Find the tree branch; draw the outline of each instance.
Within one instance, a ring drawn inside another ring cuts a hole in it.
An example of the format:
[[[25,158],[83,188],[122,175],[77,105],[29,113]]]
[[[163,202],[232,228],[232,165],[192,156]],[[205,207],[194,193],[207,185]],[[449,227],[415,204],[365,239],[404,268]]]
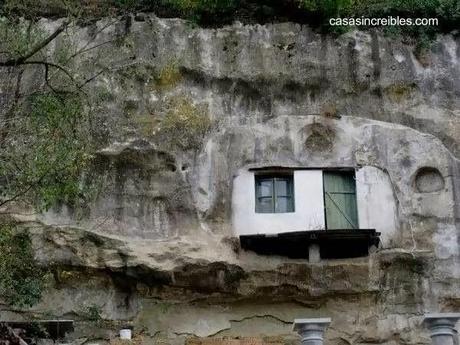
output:
[[[82,83],[79,86],[78,84],[78,89],[80,90],[89,83],[95,79],[100,75],[106,71],[106,69],[103,69],[91,77],[87,79]]]
[[[14,201],[20,197],[24,196],[26,194],[34,187],[39,183],[41,182],[41,180],[46,176],[42,176],[39,181],[36,182],[31,184],[24,189],[20,191],[11,197],[5,200],[2,200],[0,203],[0,207],[4,206],[6,204]]]
[[[56,65],[48,63],[43,63],[45,70],[45,83],[55,94],[60,95],[68,93],[69,92],[55,89],[51,83],[51,81],[49,75],[49,68],[50,66],[55,67],[59,65]],[[77,82],[73,80],[73,77],[72,79],[75,83]]]
[[[33,47],[31,49],[28,53],[20,57],[14,59],[10,59],[3,62],[0,62],[0,66],[15,66],[23,64],[30,58],[45,47],[52,41],[62,32],[64,31],[69,24],[69,21],[64,21],[61,26],[60,26],[49,36],[44,40],[38,43]]]
[[[71,73],[64,67],[58,64],[46,61],[26,61],[21,64],[28,64],[45,65],[50,66],[62,71],[65,75],[66,74],[76,85],[77,83]]]
[[[110,40],[96,45],[88,48],[88,47],[97,37],[97,36],[107,28],[111,26],[119,21],[119,19],[117,19],[113,21],[108,23],[101,28],[93,34],[93,38],[86,43],[82,48],[70,56],[66,62],[70,61],[72,59],[78,55],[98,47],[114,41],[115,40]]]
[[[34,187],[39,185],[48,174],[51,169],[52,168],[50,168],[35,181],[30,183],[29,185],[19,191],[14,195],[6,199],[1,200],[0,203],[0,208],[8,203],[12,202],[21,197],[25,195],[33,189]]]

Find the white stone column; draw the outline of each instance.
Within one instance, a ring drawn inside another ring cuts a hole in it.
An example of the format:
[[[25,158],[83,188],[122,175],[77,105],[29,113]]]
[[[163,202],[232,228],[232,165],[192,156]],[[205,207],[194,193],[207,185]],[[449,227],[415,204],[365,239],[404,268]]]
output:
[[[318,244],[314,244],[314,243],[309,245],[309,262],[314,263],[318,263],[321,261],[320,254],[320,247]]]
[[[331,318],[313,318],[311,319],[295,319],[294,322],[293,330],[298,332],[301,336],[302,345],[323,345],[324,336],[324,332],[327,327],[331,322]]]
[[[456,323],[460,320],[460,313],[434,313],[432,314],[425,314],[424,323],[430,331],[430,336],[432,340],[432,345],[458,345],[458,333],[455,327]]]

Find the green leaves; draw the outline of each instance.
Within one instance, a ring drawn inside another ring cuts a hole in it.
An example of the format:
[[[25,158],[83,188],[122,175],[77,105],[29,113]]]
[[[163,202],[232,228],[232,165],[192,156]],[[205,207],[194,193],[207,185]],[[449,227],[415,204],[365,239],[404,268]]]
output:
[[[13,20],[5,17],[0,17],[0,49],[3,53],[7,53],[10,59],[19,57],[25,55],[30,49],[32,47],[45,38],[45,32],[37,26],[30,23],[22,19]]]
[[[18,232],[14,225],[9,223],[0,225],[0,294],[9,304],[22,307],[35,305],[40,299],[42,292],[45,287],[47,279],[47,271],[37,266],[33,256],[31,240],[26,232]]]
[[[60,17],[72,16],[88,18],[97,18],[108,14],[133,13],[137,11],[153,12],[161,16],[179,16],[201,25],[219,25],[228,24],[236,20],[247,22],[269,22],[275,20],[300,21],[305,22],[314,27],[319,27],[333,31],[338,29],[329,27],[327,21],[331,16],[338,17],[386,17],[390,15],[415,18],[430,17],[435,17],[439,19],[440,25],[432,28],[437,32],[447,32],[457,29],[460,25],[460,2],[456,0],[115,0],[83,2],[75,0],[5,0],[3,12],[21,17],[32,18],[37,18],[41,16],[56,16],[58,13]],[[411,30],[406,25],[402,31]],[[0,1],[0,13],[2,8]]]
[[[89,127],[80,96],[70,94],[63,96],[51,93],[34,94],[19,113],[14,117],[6,143],[6,148],[0,154],[0,178],[6,181],[3,198],[15,198],[32,202],[38,209],[45,210],[58,203],[64,202],[70,204],[74,204],[85,199],[89,191],[86,184],[82,183],[81,177],[93,157],[87,152],[91,152],[90,141],[88,137]]]
[[[179,12],[181,16],[195,23],[200,23],[209,21],[209,17],[221,18],[223,19],[232,15],[238,8],[241,2],[240,0],[163,0],[164,4],[173,8]]]

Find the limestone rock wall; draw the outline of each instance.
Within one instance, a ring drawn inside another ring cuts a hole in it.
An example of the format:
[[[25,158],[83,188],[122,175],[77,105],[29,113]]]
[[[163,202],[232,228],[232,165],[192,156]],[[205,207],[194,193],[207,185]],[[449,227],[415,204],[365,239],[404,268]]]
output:
[[[30,228],[39,261],[55,269],[55,281],[38,307],[20,311],[3,305],[2,318],[51,315],[81,320],[73,337],[76,342],[88,339],[108,339],[121,323],[132,323],[137,331],[153,342],[182,343],[194,337],[276,337],[281,343],[299,342],[289,329],[294,317],[332,316],[333,322],[327,335],[329,344],[361,344],[428,343],[427,334],[420,329],[421,315],[427,311],[452,311],[460,309],[459,231],[460,227],[460,41],[452,35],[439,36],[423,59],[414,55],[414,47],[376,33],[354,31],[338,37],[317,34],[308,27],[290,23],[245,26],[238,24],[218,29],[199,29],[179,20],[143,15],[129,22],[102,20],[89,27],[75,28],[67,38],[60,37],[50,48],[50,54],[68,39],[79,47],[100,45],[79,57],[80,73],[89,76],[100,68],[107,68],[90,86],[92,100],[97,106],[92,119],[92,134],[98,145],[94,170],[101,182],[101,193],[79,218],[71,208],[63,204],[41,215],[29,215],[16,208],[6,210]],[[382,246],[368,257],[344,260],[325,260],[316,264],[280,257],[261,256],[241,250],[232,229],[232,180],[239,170],[272,165],[295,167],[374,167],[391,182],[396,208],[396,227],[383,238]],[[194,114],[194,119],[209,120],[209,130],[202,132],[194,122],[173,135],[164,135],[165,121],[173,115]],[[97,328],[86,323],[88,307],[96,307],[104,321]],[[6,108],[12,82],[2,81],[1,107]],[[26,70],[21,87],[27,90],[40,72]],[[42,25],[51,31],[60,21],[42,20]]]

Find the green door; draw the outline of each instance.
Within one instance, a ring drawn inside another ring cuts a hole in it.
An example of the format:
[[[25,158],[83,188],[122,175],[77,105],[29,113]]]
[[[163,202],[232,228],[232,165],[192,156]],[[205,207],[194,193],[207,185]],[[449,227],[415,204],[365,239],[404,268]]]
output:
[[[326,229],[358,229],[358,222],[356,198],[355,176],[353,172],[333,172],[325,171],[323,175],[326,222]]]

